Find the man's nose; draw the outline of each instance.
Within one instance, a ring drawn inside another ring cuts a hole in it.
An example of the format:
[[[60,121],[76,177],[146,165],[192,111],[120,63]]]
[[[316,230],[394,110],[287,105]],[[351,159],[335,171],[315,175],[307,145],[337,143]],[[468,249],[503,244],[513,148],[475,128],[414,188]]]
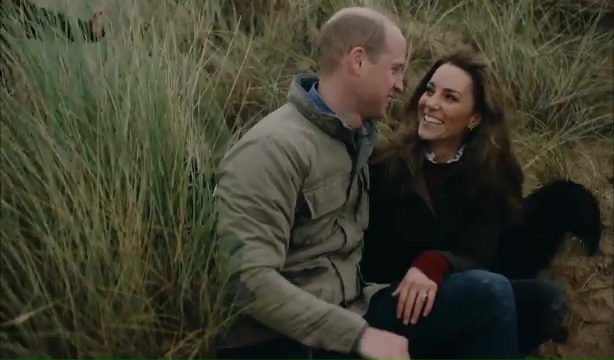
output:
[[[403,80],[399,80],[395,82],[395,86],[394,87],[397,92],[402,92],[404,88]]]

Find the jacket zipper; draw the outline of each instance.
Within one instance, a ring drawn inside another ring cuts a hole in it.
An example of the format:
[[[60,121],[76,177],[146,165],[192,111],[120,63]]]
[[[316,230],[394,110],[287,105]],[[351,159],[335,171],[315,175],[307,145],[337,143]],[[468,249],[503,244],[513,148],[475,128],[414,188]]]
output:
[[[338,278],[341,286],[342,296],[342,305],[345,309],[348,306],[346,296],[346,290],[343,278],[337,266],[334,262],[330,255],[326,257],[330,262],[333,267]],[[357,183],[356,187],[358,192],[357,203],[354,207],[354,220],[357,221],[358,220],[357,207],[361,200],[360,195],[362,192],[360,191],[361,179],[357,173],[354,177]],[[348,243],[347,234],[343,227],[339,223],[337,219],[337,225],[340,229],[343,234],[343,239],[341,247],[336,251],[341,252],[344,250]],[[353,185],[353,181],[351,181],[349,186],[347,195],[346,200],[346,205],[350,197]],[[359,271],[359,277],[363,277],[362,276]],[[357,282],[359,281],[357,278]]]
[[[342,296],[342,307],[347,308],[347,304],[345,286],[340,272],[338,268],[330,256],[327,256],[327,257],[336,273],[338,277],[341,286]]]

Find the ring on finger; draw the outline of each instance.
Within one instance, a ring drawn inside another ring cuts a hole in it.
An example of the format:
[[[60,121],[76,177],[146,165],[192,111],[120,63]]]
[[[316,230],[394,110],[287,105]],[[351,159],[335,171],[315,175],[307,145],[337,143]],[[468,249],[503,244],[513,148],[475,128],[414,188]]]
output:
[[[422,294],[421,292],[420,299],[422,301],[426,301],[428,297],[428,292],[423,292]]]

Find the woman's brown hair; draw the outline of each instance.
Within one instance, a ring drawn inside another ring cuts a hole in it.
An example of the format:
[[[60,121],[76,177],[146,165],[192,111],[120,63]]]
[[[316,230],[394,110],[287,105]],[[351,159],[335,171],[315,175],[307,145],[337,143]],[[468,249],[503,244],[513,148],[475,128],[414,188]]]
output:
[[[481,205],[489,207],[498,207],[489,209],[507,217],[514,213],[522,196],[523,173],[512,150],[506,115],[506,91],[495,71],[484,56],[470,47],[461,47],[438,59],[421,79],[405,106],[389,125],[392,130],[373,156],[373,163],[385,162],[387,178],[392,187],[407,191],[415,179],[422,176],[422,170],[425,159],[424,152],[425,142],[418,137],[419,122],[417,118],[418,103],[435,71],[444,64],[450,64],[464,70],[472,79],[475,104],[475,110],[481,117],[481,123],[466,135],[464,154],[462,158],[464,175],[468,180],[468,194],[473,195],[475,200],[483,202],[485,191],[489,190],[491,200],[500,200]]]

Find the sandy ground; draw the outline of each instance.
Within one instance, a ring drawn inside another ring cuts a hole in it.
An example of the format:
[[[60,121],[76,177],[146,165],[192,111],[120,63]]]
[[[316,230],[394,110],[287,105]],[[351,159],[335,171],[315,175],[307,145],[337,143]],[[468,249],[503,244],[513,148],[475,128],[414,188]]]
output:
[[[596,194],[601,203],[602,220],[605,225],[601,248],[604,255],[592,258],[579,255],[574,250],[576,242],[570,238],[566,247],[555,260],[552,269],[544,274],[544,278],[550,279],[565,289],[572,308],[572,315],[570,319],[570,337],[568,343],[563,345],[547,343],[542,347],[536,357],[546,359],[614,359],[614,219],[614,140],[604,140],[590,144],[578,144],[574,152],[566,156],[572,179],[590,187]]]

